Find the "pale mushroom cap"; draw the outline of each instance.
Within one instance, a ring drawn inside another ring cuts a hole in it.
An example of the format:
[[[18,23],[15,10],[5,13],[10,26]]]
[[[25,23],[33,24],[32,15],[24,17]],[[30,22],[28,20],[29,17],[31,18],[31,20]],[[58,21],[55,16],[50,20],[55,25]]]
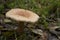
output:
[[[39,17],[37,14],[31,11],[23,9],[21,9],[15,8],[17,9],[12,9],[6,13],[6,17],[13,19],[17,21],[22,21],[29,22],[33,22],[33,23],[37,21],[38,21]]]

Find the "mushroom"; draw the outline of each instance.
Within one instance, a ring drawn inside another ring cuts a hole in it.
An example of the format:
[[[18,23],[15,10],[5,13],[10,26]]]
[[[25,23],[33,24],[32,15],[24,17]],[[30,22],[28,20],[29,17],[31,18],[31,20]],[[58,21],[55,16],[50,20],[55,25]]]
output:
[[[39,17],[37,14],[31,11],[24,9],[14,8],[16,9],[12,9],[6,13],[6,17],[9,18],[16,20],[20,26],[19,26],[17,30],[19,31],[17,32],[22,32],[22,31],[24,28],[24,22],[29,22],[34,23],[38,21]]]

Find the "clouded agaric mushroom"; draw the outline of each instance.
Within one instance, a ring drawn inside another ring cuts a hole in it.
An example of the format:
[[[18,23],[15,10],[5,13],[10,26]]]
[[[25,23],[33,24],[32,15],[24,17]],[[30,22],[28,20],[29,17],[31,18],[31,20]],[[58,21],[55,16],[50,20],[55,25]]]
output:
[[[17,29],[21,32],[23,30],[24,22],[28,22],[35,23],[39,18],[39,16],[35,13],[31,11],[23,9],[21,9],[15,8],[17,9],[12,9],[6,13],[6,17],[13,19],[19,22],[20,27]]]

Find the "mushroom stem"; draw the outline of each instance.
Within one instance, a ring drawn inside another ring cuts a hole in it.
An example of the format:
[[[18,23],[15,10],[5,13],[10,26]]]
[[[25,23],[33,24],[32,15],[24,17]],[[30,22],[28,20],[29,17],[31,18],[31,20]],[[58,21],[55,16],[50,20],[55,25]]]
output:
[[[19,26],[17,29],[17,32],[22,33],[23,33],[24,29],[24,22],[18,22]]]

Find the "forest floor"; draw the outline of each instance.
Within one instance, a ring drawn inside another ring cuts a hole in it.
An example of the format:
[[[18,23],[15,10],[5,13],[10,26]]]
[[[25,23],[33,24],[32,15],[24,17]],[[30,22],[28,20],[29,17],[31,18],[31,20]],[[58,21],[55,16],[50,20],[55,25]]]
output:
[[[60,0],[0,0],[0,40],[60,40]],[[20,33],[15,30],[19,27],[17,26],[19,26],[16,21],[8,18],[7,19],[5,15],[7,11],[8,12],[11,8],[12,10],[14,8],[20,8],[30,10],[34,12],[40,16],[40,18],[37,23],[33,24],[29,23],[25,23],[25,28],[23,30],[25,31],[22,33]],[[31,30],[27,27],[32,26],[33,27],[32,30]]]

